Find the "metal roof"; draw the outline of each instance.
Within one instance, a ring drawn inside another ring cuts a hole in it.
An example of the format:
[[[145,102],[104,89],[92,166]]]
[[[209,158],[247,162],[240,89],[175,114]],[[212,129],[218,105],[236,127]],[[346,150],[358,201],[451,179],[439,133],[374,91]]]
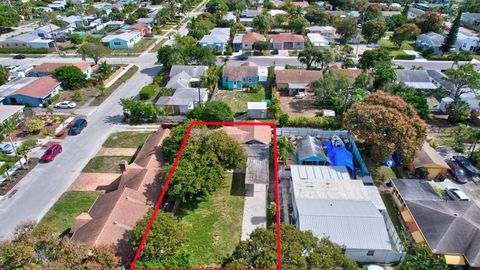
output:
[[[340,200],[320,200],[302,199],[296,201],[299,215],[298,220],[300,229],[305,231],[310,230],[313,234],[319,238],[327,237],[332,241],[351,249],[393,250],[382,214],[377,209],[372,202],[368,201]]]
[[[198,88],[178,88],[172,96],[166,97],[161,97],[157,100],[156,105],[162,106],[171,105],[169,106],[175,105],[180,106],[184,105],[187,106],[193,103],[197,103],[199,99]],[[207,90],[204,88],[200,88],[200,99],[203,100],[207,94]]]
[[[297,152],[298,158],[300,162],[307,159],[311,159],[323,161],[329,163],[329,159],[328,158],[325,154],[322,146],[321,141],[311,136],[306,136],[297,142]]]
[[[247,109],[250,110],[266,110],[267,108],[267,103],[265,102],[248,102],[247,105]]]
[[[323,180],[351,180],[350,176],[346,167],[324,166],[299,165],[291,165],[291,171],[292,179],[305,180],[312,180],[316,179]]]

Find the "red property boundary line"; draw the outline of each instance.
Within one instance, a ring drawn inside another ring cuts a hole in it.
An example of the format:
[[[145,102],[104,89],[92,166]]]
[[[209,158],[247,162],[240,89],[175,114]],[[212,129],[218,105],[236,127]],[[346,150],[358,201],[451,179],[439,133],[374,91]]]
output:
[[[277,130],[275,122],[194,122],[196,121],[190,123],[185,136],[183,139],[179,152],[178,152],[168,176],[164,187],[156,204],[154,210],[138,247],[129,270],[137,270],[158,269],[167,270],[167,268],[134,268],[138,260],[147,237],[155,217],[163,200],[174,172],[177,166],[192,129],[195,125],[226,126],[233,126],[237,125],[250,126],[258,125],[259,126],[270,126],[273,131],[273,147],[274,169],[275,192],[276,216],[276,235],[277,257],[277,268],[257,269],[255,270],[281,270],[281,251],[280,228],[279,199],[278,165],[277,140]],[[247,269],[243,268],[174,268],[172,269],[179,270],[251,270],[251,268]]]

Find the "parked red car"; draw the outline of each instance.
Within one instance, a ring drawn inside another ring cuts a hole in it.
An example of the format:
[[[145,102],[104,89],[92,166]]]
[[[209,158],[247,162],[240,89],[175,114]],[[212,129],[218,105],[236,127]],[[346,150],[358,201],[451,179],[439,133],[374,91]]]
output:
[[[53,161],[56,156],[60,153],[62,152],[62,146],[59,144],[53,144],[53,145],[49,147],[41,158],[41,161],[48,162]]]

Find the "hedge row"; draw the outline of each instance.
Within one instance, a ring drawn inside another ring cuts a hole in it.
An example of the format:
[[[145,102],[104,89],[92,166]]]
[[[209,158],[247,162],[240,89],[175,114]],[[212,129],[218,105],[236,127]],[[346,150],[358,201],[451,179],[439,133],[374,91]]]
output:
[[[404,54],[400,54],[396,56],[395,59],[400,60],[412,60],[416,59],[416,55]]]
[[[314,117],[301,116],[297,117],[289,117],[288,121],[286,125],[286,126],[297,127],[319,128],[328,129],[339,129],[340,127],[340,122],[337,118],[333,117]]]
[[[452,56],[453,55],[434,55],[429,57],[428,60],[445,61],[453,61]],[[474,57],[470,55],[469,57],[465,57],[464,59],[460,59],[460,61],[471,61],[473,58]]]
[[[156,85],[147,85],[142,88],[139,93],[139,98],[142,100],[147,100],[151,98],[152,98],[155,93],[156,87]]]
[[[41,49],[23,48],[0,48],[0,53],[15,53],[34,54],[46,54],[50,51],[47,49]]]

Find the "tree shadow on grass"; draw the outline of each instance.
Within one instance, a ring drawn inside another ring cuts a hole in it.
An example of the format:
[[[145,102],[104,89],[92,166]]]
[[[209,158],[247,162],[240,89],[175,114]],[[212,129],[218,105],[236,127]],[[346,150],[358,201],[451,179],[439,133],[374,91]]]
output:
[[[233,175],[232,186],[231,184],[230,195],[233,196],[245,196],[245,173],[243,172],[234,172]]]

